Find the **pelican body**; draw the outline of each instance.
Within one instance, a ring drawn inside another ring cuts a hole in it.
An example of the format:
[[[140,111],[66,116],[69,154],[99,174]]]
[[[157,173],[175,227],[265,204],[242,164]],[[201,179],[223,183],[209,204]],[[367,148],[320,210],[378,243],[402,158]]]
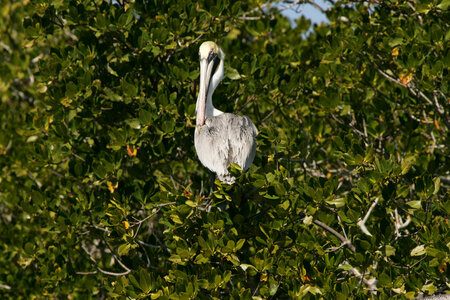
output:
[[[257,129],[248,116],[240,116],[233,114],[223,112],[213,107],[212,96],[215,90],[222,79],[224,74],[224,60],[225,56],[223,52],[214,42],[209,41],[203,43],[200,47],[199,53],[200,59],[200,83],[199,92],[196,105],[196,125],[194,139],[195,148],[199,159],[202,164],[211,171],[215,173],[220,181],[230,184],[234,183],[235,178],[229,174],[227,169],[232,162],[238,165],[245,171],[249,168],[254,158],[256,151],[256,142],[255,137],[258,133]]]

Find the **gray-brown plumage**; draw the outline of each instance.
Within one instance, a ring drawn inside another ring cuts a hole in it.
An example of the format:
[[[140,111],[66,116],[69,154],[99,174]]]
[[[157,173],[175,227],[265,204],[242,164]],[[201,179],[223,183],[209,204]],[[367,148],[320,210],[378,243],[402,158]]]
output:
[[[217,174],[218,179],[223,182],[230,184],[234,183],[234,178],[228,173],[227,169],[231,162],[240,166],[244,171],[249,168],[254,158],[256,151],[256,144],[255,137],[258,133],[257,129],[248,116],[240,116],[229,113],[224,113],[214,108],[212,101],[212,95],[215,89],[223,77],[223,66],[224,52],[213,42],[206,42],[201,45],[199,53],[200,57],[200,86],[196,109],[197,116],[194,140],[196,151],[201,163],[211,171]]]

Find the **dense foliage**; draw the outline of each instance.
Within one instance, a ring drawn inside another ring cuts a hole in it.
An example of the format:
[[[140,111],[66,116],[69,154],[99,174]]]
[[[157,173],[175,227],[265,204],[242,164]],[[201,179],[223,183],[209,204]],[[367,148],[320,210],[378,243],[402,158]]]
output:
[[[331,23],[315,26],[309,35],[310,21],[301,17],[294,28],[273,6],[259,0],[169,1],[38,0],[34,1],[7,1],[0,8],[0,294],[2,298],[96,298],[115,297],[165,299],[283,298],[332,299],[365,298],[402,299],[443,292],[449,288],[448,273],[450,242],[448,231],[449,199],[449,89],[449,0],[331,1],[325,13]],[[225,77],[214,95],[214,103],[220,110],[248,115],[259,128],[258,151],[252,167],[232,186],[217,184],[217,190],[209,195],[209,174],[198,162],[193,145],[195,100],[198,88],[198,46],[205,40],[217,41],[226,54]]]

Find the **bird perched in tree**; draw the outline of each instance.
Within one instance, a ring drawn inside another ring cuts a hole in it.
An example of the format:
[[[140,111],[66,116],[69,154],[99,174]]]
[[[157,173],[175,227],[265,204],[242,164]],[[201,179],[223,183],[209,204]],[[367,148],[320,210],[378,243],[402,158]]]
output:
[[[240,116],[230,113],[225,113],[213,107],[212,96],[214,92],[224,75],[224,62],[225,54],[213,41],[203,42],[199,49],[200,63],[200,83],[199,92],[196,105],[196,125],[194,139],[195,146],[198,157],[201,163],[212,172],[216,173],[219,180],[225,183],[234,184],[235,178],[229,174],[227,169],[232,162],[238,165],[245,171],[249,168],[255,156],[257,144],[255,138],[258,132],[255,126],[248,116]]]

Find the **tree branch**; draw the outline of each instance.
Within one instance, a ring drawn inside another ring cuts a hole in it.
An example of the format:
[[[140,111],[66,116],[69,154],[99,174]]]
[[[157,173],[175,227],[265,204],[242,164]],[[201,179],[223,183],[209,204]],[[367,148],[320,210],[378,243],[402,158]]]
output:
[[[400,230],[401,229],[405,228],[410,224],[411,220],[410,216],[407,216],[407,218],[405,222],[403,222],[403,220],[399,214],[397,209],[394,210],[394,214],[391,212],[390,214],[393,219],[394,223],[395,231],[397,237],[401,237]]]
[[[357,224],[360,228],[362,232],[369,236],[373,236],[372,235],[368,230],[365,225],[365,224],[369,217],[372,211],[378,202],[379,200],[379,198],[377,197],[370,207],[365,216],[362,220],[360,219]]]
[[[442,107],[441,109],[436,97],[434,102],[429,99],[425,94],[416,87],[410,83],[404,85],[401,81],[394,78],[383,71],[375,64],[372,64],[373,66],[377,71],[379,73],[384,77],[389,80],[401,86],[406,88],[416,97],[424,99],[427,103],[431,105],[434,109],[441,117],[443,121],[447,128],[448,130],[450,127],[450,123],[446,115],[445,116],[445,111]],[[440,90],[436,90],[435,89],[434,94],[438,93],[442,95],[444,99],[448,99],[447,98]]]
[[[98,272],[108,275],[115,276],[121,276],[129,274],[132,270],[130,269],[123,264],[119,259],[117,259],[114,253],[112,253],[113,255],[121,266],[127,271],[123,272],[118,272],[120,273],[108,271],[101,268],[92,256],[90,252],[86,248],[83,244],[81,247],[89,257],[91,260],[95,265]],[[97,271],[93,271],[89,272],[76,272],[76,274],[83,275],[87,275],[96,274],[97,272]]]
[[[369,279],[365,278],[365,274],[361,274],[355,267],[353,267],[348,271],[351,273],[356,277],[361,279],[363,283],[367,285],[368,289],[371,293],[376,294],[377,289],[376,282],[377,284],[377,279],[374,277],[373,277]]]
[[[321,227],[329,232],[335,236],[342,241],[342,243],[336,250],[345,246],[347,246],[352,252],[356,253],[356,251],[355,247],[348,238],[345,237],[332,228],[322,222],[318,220],[313,220],[313,223]]]

